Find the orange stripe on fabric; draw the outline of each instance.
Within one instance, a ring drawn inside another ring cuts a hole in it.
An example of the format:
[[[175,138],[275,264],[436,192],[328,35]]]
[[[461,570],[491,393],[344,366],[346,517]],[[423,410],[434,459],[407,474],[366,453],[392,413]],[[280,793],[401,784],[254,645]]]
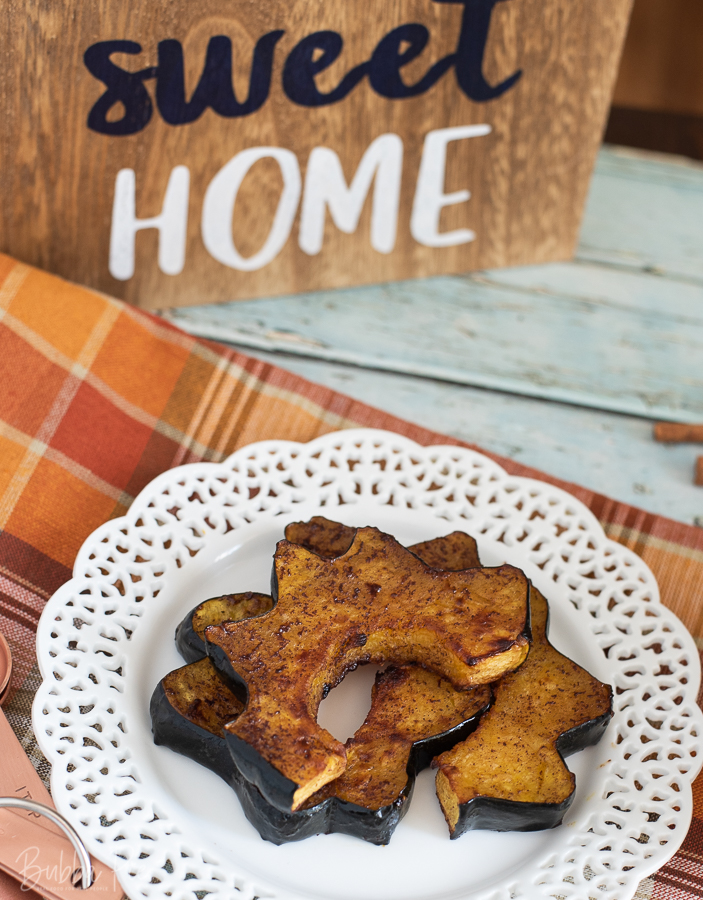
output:
[[[233,367],[227,361],[219,384],[211,402],[204,416],[198,431],[198,437],[200,444],[210,449],[210,456],[214,458],[221,458],[217,447],[211,448],[212,439],[222,420],[225,415],[230,416],[236,415],[235,411],[241,407],[241,395],[247,391],[247,373],[233,371]],[[234,405],[231,404],[232,396],[239,389]]]
[[[25,341],[56,365],[83,379],[123,412],[142,424],[160,433],[183,446],[175,464],[180,464],[189,452],[200,458],[213,458],[213,453],[206,440],[202,440],[200,433],[201,421],[207,416],[211,398],[217,389],[228,365],[227,360],[219,357],[206,347],[200,348],[196,355],[212,364],[214,369],[213,376],[199,403],[186,431],[182,431],[130,402],[88,369],[110,331],[110,326],[120,311],[119,307],[108,306],[81,354],[80,361],[75,363],[44,338],[34,332],[22,322],[10,315],[6,316],[6,324]],[[214,429],[212,420],[223,413],[226,407],[218,407],[212,414],[204,431],[205,437],[211,436]],[[55,406],[52,414],[54,419],[66,397],[63,393],[59,406]],[[255,380],[255,389],[259,389],[259,382]],[[153,322],[146,320],[148,325],[153,326]],[[235,366],[235,373],[242,370]],[[0,528],[3,520],[0,513]]]
[[[107,305],[90,333],[76,361],[77,365],[83,367],[85,374],[90,369],[100,350],[120,314],[120,307],[115,304]]]
[[[0,287],[0,318],[3,318],[6,312],[31,270],[29,267],[17,262],[6,275]]]
[[[125,505],[130,505],[134,498],[128,494],[104,480],[87,468],[54,448],[48,447],[45,452],[44,457],[57,464],[89,486],[110,498]]]
[[[115,501],[48,458],[43,457],[39,461],[32,476],[7,519],[5,530],[44,555],[70,569],[73,565],[77,553],[85,538],[108,518],[115,507]]]
[[[206,418],[210,404],[224,376],[229,362],[221,356],[212,368],[211,374],[190,421],[182,442],[182,446],[178,450],[174,459],[174,466],[182,464],[188,453],[197,444],[207,452],[207,445],[200,442],[198,434],[201,424]]]
[[[161,416],[191,354],[189,350],[179,346],[171,340],[155,336],[148,320],[139,320],[121,311],[92,366],[92,374],[101,380],[125,400],[155,417]],[[123,360],[130,360],[126,366]]]
[[[52,436],[80,385],[80,380],[69,374],[51,407],[35,438],[28,445],[27,450],[12,479],[6,488],[0,501],[0,528],[4,528],[16,504],[30,480],[40,460],[46,451]]]
[[[48,446],[47,442],[32,438],[0,420],[0,438],[7,437],[15,443],[36,454],[36,462],[43,456],[60,465],[87,484],[109,497],[128,506],[132,502],[133,497],[105,481],[88,469],[55,448]],[[2,509],[0,505],[0,521],[2,517]]]
[[[57,348],[43,336],[37,333],[19,319],[9,313],[5,313],[3,320],[4,324],[13,331],[27,343],[53,363],[70,372],[74,365],[74,361]],[[86,374],[83,370],[80,375]]]
[[[26,453],[0,499],[0,528],[4,528],[18,500],[30,480],[54,433],[80,386],[80,380],[76,370],[85,373],[95,357],[119,311],[116,305],[106,305],[105,309],[93,328],[78,356],[78,360],[75,364],[57,350],[45,339],[29,329],[16,319],[13,324],[17,325],[26,335],[39,343],[52,354],[61,357],[68,366],[69,372],[34,440],[29,445]]]
[[[33,331],[43,337],[58,350],[73,360],[77,360],[80,353],[99,319],[108,310],[119,311],[119,303],[98,295],[86,288],[80,287],[37,269],[32,269],[10,305],[9,312]]]
[[[16,505],[31,477],[42,455],[46,448],[45,444],[33,440],[30,444],[12,479],[6,488],[0,501],[0,529],[5,527]]]
[[[229,370],[224,377],[221,391],[222,400],[216,421],[211,422],[210,434],[214,437],[215,431],[219,429],[219,434],[214,450],[217,457],[221,459],[224,455],[234,429],[239,422],[245,409],[250,402],[253,394],[261,395],[263,384],[258,377],[234,365],[230,365]]]
[[[135,405],[129,401],[91,372],[87,372],[84,381],[99,392],[104,398],[112,403],[118,409],[125,414],[130,416],[138,422],[154,430],[158,426],[159,422],[158,418],[152,414]]]
[[[162,320],[153,314],[148,313],[128,305],[124,305],[122,311],[141,325],[149,330],[152,335],[160,340],[166,341],[189,352],[197,352],[202,345],[196,338]],[[213,361],[220,353],[209,352],[209,361]]]
[[[0,422],[0,495],[2,495],[13,479],[15,471],[20,464],[26,448],[24,442],[16,441],[9,439],[1,433],[1,429],[2,423]]]
[[[8,314],[4,317],[4,324],[9,327],[22,339],[56,365],[88,383],[124,412],[151,428],[155,427],[158,420],[156,416],[145,411],[127,400],[89,370],[115,319],[119,312],[119,308],[108,307],[95,326],[79,356],[78,361],[74,362],[44,338],[33,331],[21,321]]]

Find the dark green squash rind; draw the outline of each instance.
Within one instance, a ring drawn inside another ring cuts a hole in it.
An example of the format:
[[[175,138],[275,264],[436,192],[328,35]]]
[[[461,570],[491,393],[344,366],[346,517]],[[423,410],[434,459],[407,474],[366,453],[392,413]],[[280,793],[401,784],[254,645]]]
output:
[[[407,811],[415,781],[410,782],[396,801],[378,810],[372,810],[332,797],[309,809],[295,812],[283,812],[268,803],[257,788],[243,779],[233,785],[247,818],[264,839],[277,845],[302,840],[317,834],[340,833],[359,838],[377,845],[383,845],[389,842],[396,827]]]
[[[593,719],[563,733],[557,740],[556,745],[561,757],[565,758],[589,746],[597,744],[603,736],[613,715],[612,700],[612,687],[610,693],[610,710],[601,716]]]
[[[171,706],[160,683],[153,694],[150,709],[155,743],[165,746],[194,760],[212,770],[232,787],[238,798],[247,819],[256,829],[262,838],[277,845],[302,840],[318,834],[344,833],[378,845],[387,844],[399,822],[406,813],[415,780],[411,778],[399,798],[392,804],[377,810],[371,810],[331,797],[311,808],[293,813],[284,813],[268,802],[256,786],[247,780],[235,764],[223,738],[218,738],[210,732],[191,723]]]
[[[526,832],[549,829],[560,825],[574,798],[575,790],[561,804],[533,803],[479,796],[459,806],[459,819],[450,835],[453,841],[465,833],[472,830],[517,831]]]
[[[398,824],[408,810],[417,774],[429,765],[434,756],[463,739],[476,728],[481,716],[489,706],[485,706],[468,719],[441,733],[415,742],[411,750],[407,767],[408,781],[394,802],[374,810],[332,796],[313,807],[292,812],[284,812],[267,801],[258,787],[242,776],[242,783],[234,785],[248,819],[257,829],[264,839],[276,844],[301,840],[315,834],[343,833],[379,845],[387,844]],[[233,735],[225,734],[228,744]],[[235,763],[233,767],[236,772],[240,767]]]
[[[264,759],[246,742],[229,732],[225,732],[224,742],[232,759],[235,770],[239,772],[246,783],[252,786],[261,794],[264,801],[278,810],[291,808],[298,785],[286,777],[270,763]]]
[[[158,745],[163,745],[194,760],[212,770],[226,780],[230,779],[233,762],[223,739],[196,725],[177,712],[169,701],[161,681],[152,694],[150,705],[150,712],[154,742]]]
[[[193,663],[203,658],[207,653],[204,641],[198,636],[193,627],[192,621],[194,614],[201,604],[197,604],[184,618],[176,628],[175,639],[178,651],[187,663]]]
[[[490,706],[490,701],[474,715],[444,732],[416,741],[412,747],[407,768],[409,777],[414,777],[432,764],[433,759],[467,738],[476,728],[481,717]]]
[[[207,654],[219,676],[239,701],[246,705],[248,697],[248,689],[245,681],[236,671],[233,667],[229,658],[223,649],[217,645],[209,642],[205,639]]]

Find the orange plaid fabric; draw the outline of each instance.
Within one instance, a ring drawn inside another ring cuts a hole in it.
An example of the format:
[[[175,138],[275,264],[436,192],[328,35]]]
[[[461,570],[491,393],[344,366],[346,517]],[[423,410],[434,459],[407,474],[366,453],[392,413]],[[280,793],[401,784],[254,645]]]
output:
[[[42,776],[48,771],[31,733],[30,706],[38,681],[34,635],[45,600],[70,577],[73,560],[84,539],[103,521],[123,514],[139,491],[159,473],[172,466],[202,460],[220,461],[240,446],[264,439],[279,438],[305,442],[332,430],[363,426],[394,430],[422,444],[460,442],[418,427],[236,351],[188,336],[158,318],[0,255],[0,629],[10,641],[16,663],[7,715]],[[506,470],[559,484],[589,506],[610,536],[639,553],[658,578],[663,599],[703,645],[703,530],[664,519],[497,457]],[[683,848],[669,864],[641,886],[638,898],[703,898],[703,778],[695,784],[695,819]]]

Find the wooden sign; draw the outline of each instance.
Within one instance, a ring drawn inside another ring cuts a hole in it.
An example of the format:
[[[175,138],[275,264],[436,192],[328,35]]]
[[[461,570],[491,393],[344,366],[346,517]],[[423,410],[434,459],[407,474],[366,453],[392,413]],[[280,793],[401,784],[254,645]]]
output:
[[[567,258],[573,251],[594,158],[602,133],[632,0],[138,0],[61,1],[18,0],[6,8],[0,33],[2,141],[0,147],[0,251],[147,308],[202,303]]]

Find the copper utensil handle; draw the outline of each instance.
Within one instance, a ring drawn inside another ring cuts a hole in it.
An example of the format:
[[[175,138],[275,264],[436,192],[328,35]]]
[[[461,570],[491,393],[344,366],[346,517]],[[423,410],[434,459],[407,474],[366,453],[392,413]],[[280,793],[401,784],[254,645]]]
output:
[[[68,821],[57,811],[46,805],[32,800],[15,797],[0,797],[0,807],[19,808],[28,810],[45,816],[62,829],[71,842],[79,858],[81,867],[81,889],[88,889],[92,883],[92,868],[89,854],[78,834]]]

